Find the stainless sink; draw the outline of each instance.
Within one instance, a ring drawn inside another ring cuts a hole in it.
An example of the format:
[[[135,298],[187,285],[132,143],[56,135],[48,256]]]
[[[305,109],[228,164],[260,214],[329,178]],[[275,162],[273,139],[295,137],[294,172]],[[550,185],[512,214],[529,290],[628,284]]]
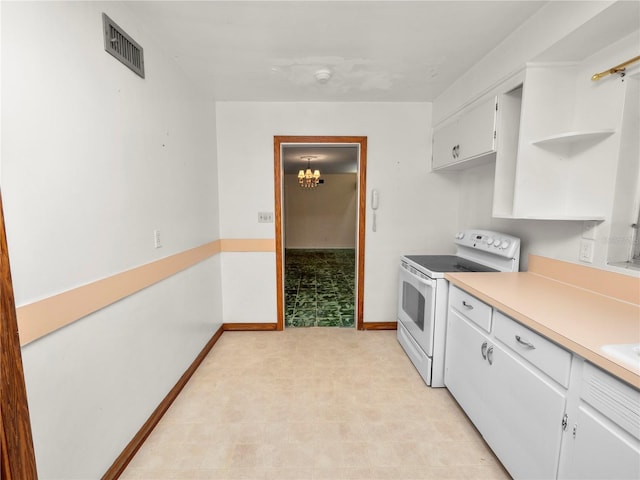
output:
[[[603,352],[617,360],[632,367],[637,370],[640,370],[640,343],[636,343],[632,344],[618,344],[606,345],[601,348]]]

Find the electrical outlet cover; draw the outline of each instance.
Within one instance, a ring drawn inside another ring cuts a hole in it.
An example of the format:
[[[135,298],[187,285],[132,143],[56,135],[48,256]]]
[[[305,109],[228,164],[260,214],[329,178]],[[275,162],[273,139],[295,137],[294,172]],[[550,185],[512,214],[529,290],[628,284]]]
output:
[[[593,263],[594,249],[594,243],[592,240],[584,239],[580,241],[580,247],[579,260],[586,263]]]

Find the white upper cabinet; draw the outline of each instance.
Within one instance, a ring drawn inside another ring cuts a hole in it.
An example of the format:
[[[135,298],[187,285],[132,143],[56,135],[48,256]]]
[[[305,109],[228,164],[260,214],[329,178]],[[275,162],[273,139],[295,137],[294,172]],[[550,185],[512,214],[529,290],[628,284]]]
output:
[[[493,97],[464,110],[457,114],[451,119],[435,128],[433,134],[433,150],[432,166],[433,170],[449,169],[454,170],[468,167],[493,160],[496,149],[496,134],[497,98]]]
[[[621,87],[616,84],[594,86],[587,83],[591,81],[584,68],[575,64],[527,65],[521,92],[521,113],[516,154],[497,159],[493,213],[495,217],[554,219],[599,220],[605,217],[610,207],[606,200],[612,186],[606,182],[615,167],[618,153],[614,126],[618,126],[616,111],[621,109]],[[607,99],[608,107],[603,109],[603,99]]]
[[[638,83],[628,80],[640,72],[640,64],[630,65],[624,75],[612,74],[593,82],[592,76],[636,56],[639,35],[637,31],[599,49],[588,52],[588,42],[572,37],[571,46],[585,44],[580,55],[574,52],[576,61],[542,61],[525,65],[520,78],[520,86],[514,89],[511,83],[503,87],[499,93],[499,102],[501,110],[504,97],[519,109],[519,122],[511,122],[511,134],[517,136],[516,145],[508,152],[499,145],[497,149],[493,207],[493,216],[505,218],[577,220],[603,220],[609,217],[613,208],[613,195],[621,164],[637,162],[637,158],[624,160],[632,151],[623,141],[629,122],[624,113],[629,107],[630,99],[637,98]],[[599,26],[595,23],[581,34],[590,40],[600,30],[608,32],[611,24],[603,19]],[[554,53],[552,48],[547,54],[547,59],[568,58],[573,56],[560,48]],[[624,19],[626,8],[615,10]],[[637,138],[637,131],[630,136]]]
[[[500,82],[488,86],[473,99],[466,99],[465,107],[433,129],[432,170],[437,171],[457,170],[496,160],[492,215],[497,218],[602,221],[611,217],[611,212],[621,211],[624,216],[628,209],[618,206],[634,202],[637,185],[637,104],[640,69],[640,62],[630,64],[623,75],[615,73],[593,81],[592,76],[636,57],[640,40],[637,18],[637,2],[614,2],[611,6],[551,46]],[[620,221],[628,227],[630,221],[625,217]],[[620,196],[618,190],[631,193]]]

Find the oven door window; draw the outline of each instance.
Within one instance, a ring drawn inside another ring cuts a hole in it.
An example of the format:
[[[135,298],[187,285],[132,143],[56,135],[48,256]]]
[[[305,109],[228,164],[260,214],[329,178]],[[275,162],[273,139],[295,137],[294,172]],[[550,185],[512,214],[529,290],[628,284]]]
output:
[[[421,331],[424,331],[425,323],[425,297],[414,285],[406,281],[403,282],[402,303],[402,308],[405,313]]]
[[[434,313],[437,280],[418,277],[401,267],[398,294],[398,320],[428,356],[432,356],[433,346],[433,337],[435,321]]]

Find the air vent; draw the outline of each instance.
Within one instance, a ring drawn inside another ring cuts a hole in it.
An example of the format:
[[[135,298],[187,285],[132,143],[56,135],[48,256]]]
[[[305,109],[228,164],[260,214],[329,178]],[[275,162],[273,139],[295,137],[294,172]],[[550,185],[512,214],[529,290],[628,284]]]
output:
[[[103,12],[104,49],[142,78],[145,78],[144,69],[143,48],[126,33],[112,20]]]

